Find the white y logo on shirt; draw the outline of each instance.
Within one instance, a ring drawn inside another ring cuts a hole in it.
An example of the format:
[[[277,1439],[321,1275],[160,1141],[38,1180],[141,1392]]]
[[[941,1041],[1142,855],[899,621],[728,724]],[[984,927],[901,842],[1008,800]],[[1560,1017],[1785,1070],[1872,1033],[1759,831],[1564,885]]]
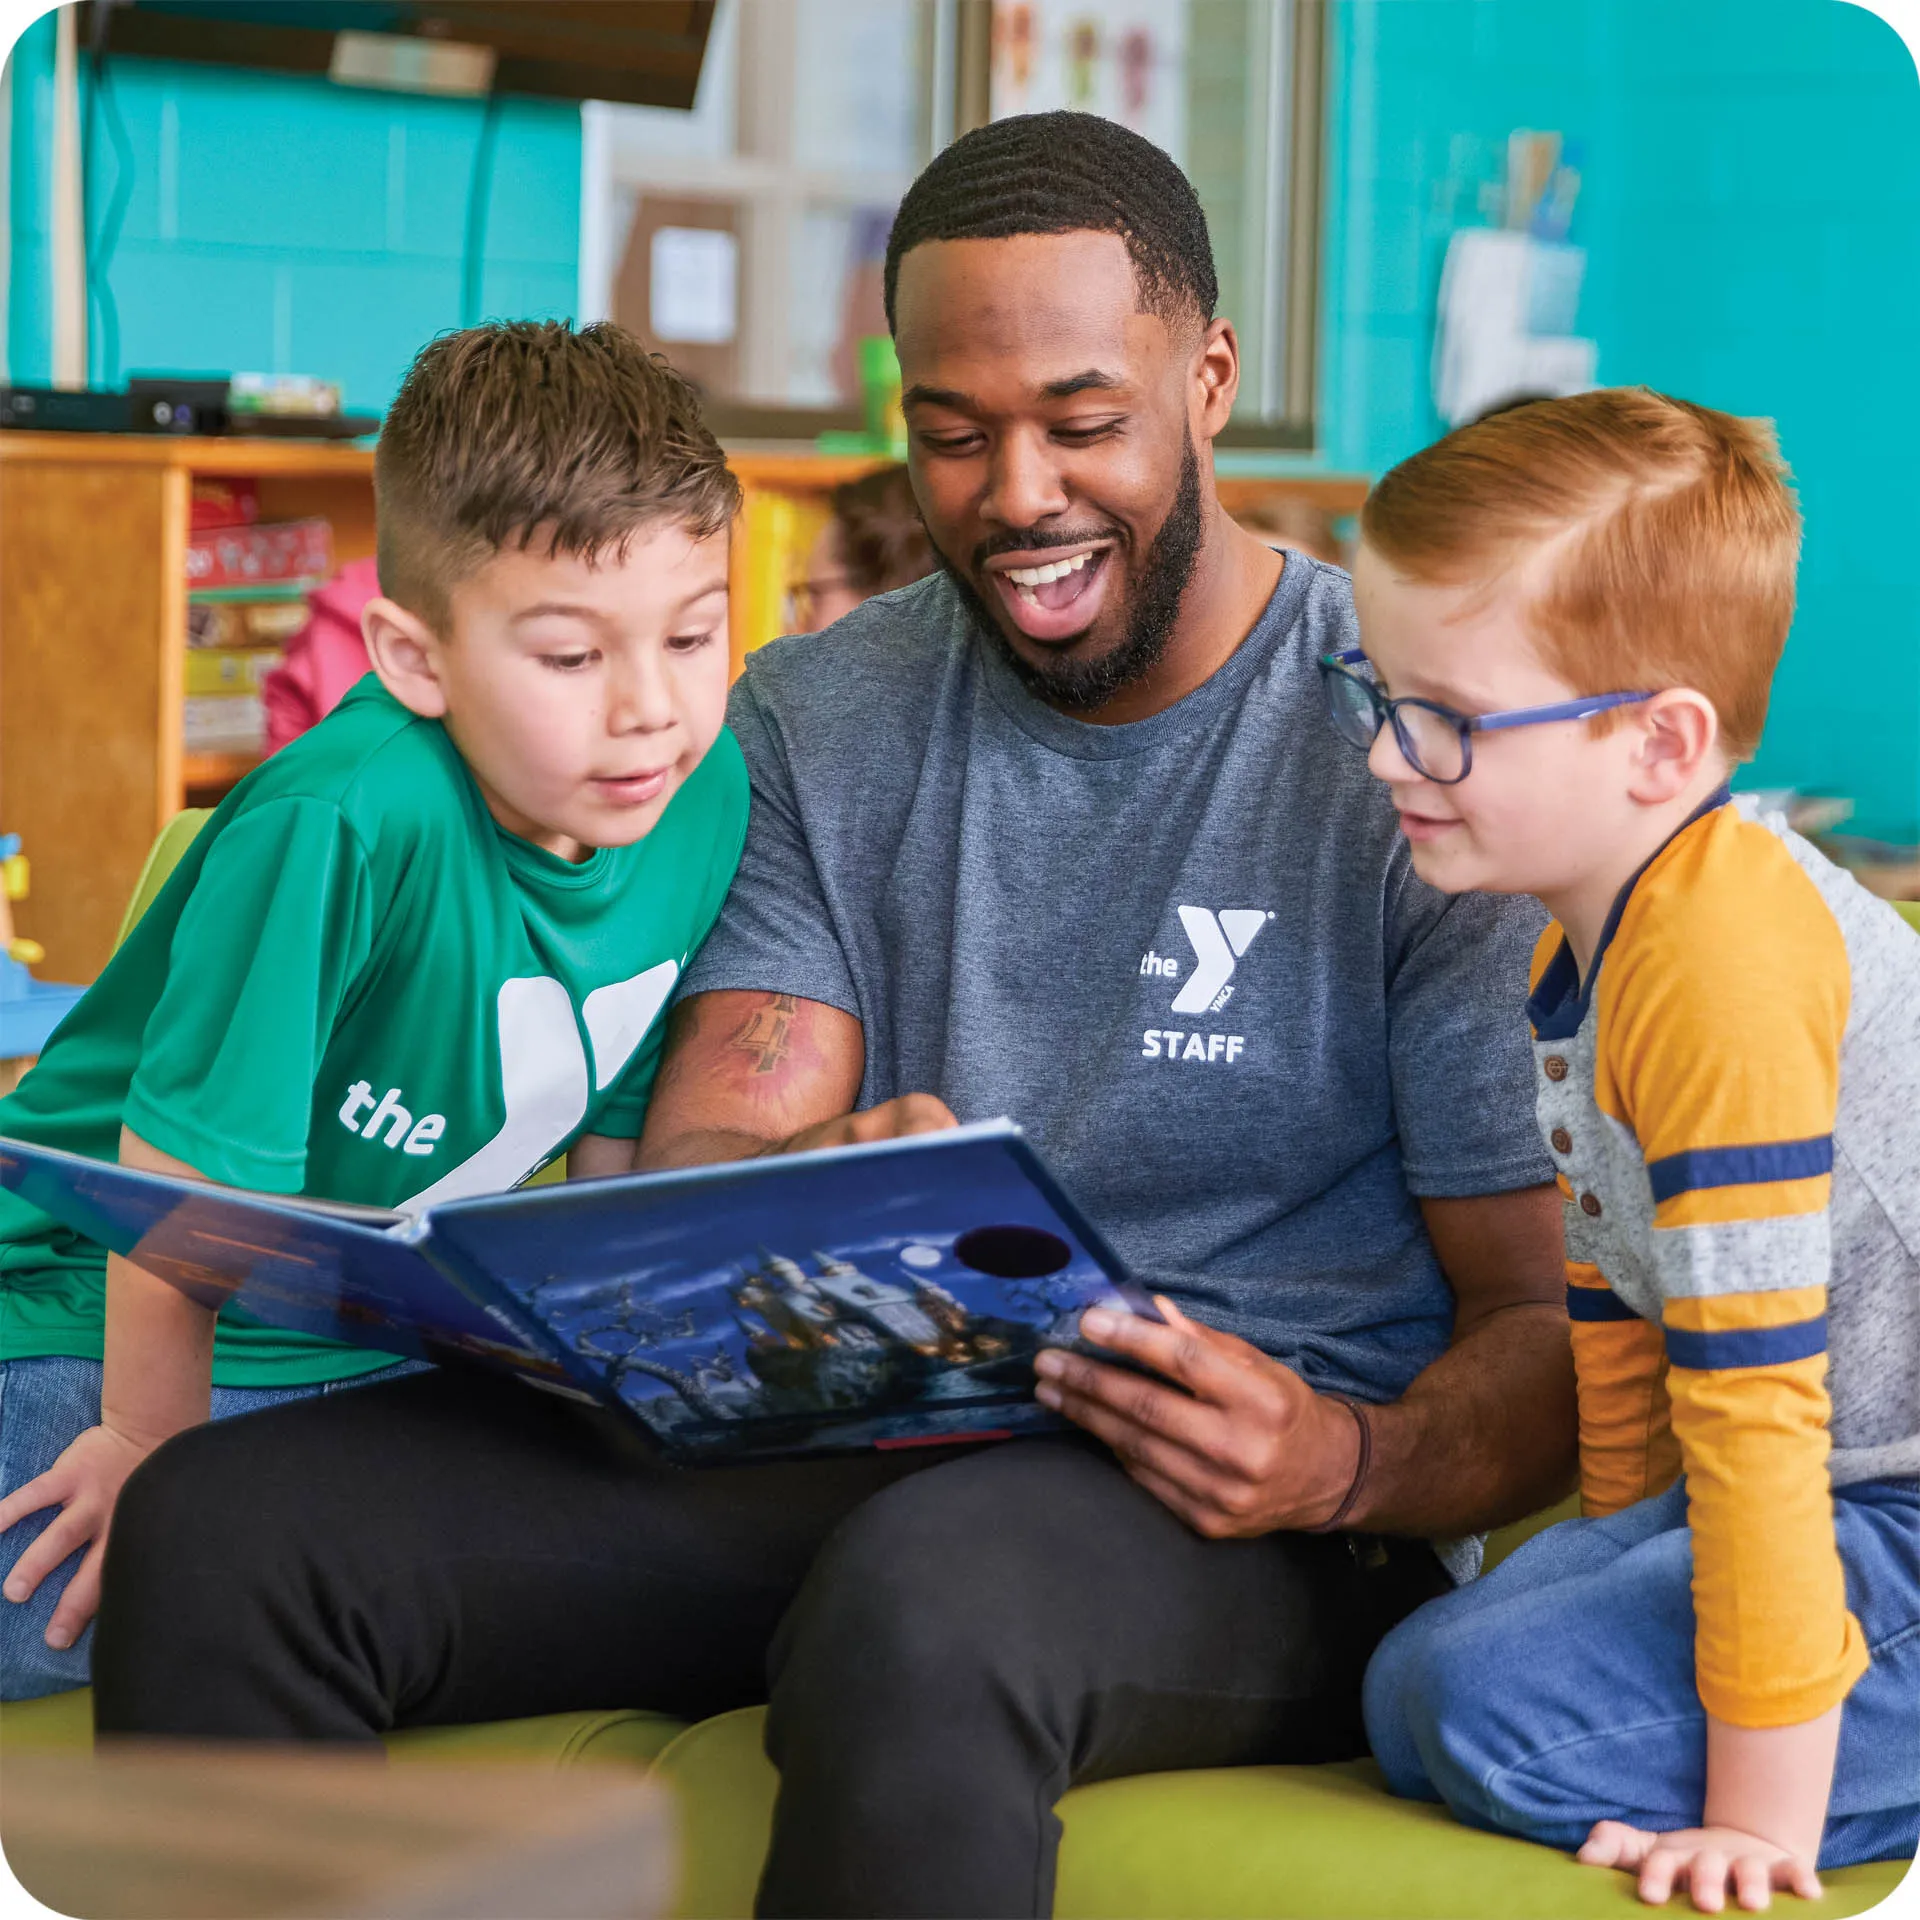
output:
[[[507,980],[498,992],[497,1015],[505,1121],[498,1133],[470,1157],[400,1206],[408,1213],[472,1194],[505,1191],[541,1165],[580,1125],[590,1103],[588,1065],[570,997],[558,979],[538,976]],[[599,988],[588,995],[580,1011],[594,1052],[593,1089],[604,1089],[623,1071],[669,996],[678,975],[678,964],[669,959],[627,980]]]
[[[1185,1015],[1217,1010],[1240,957],[1244,956],[1271,915],[1259,909],[1225,909],[1216,914],[1205,908],[1181,905],[1176,909],[1196,958],[1195,970],[1172,1002],[1172,1012]]]

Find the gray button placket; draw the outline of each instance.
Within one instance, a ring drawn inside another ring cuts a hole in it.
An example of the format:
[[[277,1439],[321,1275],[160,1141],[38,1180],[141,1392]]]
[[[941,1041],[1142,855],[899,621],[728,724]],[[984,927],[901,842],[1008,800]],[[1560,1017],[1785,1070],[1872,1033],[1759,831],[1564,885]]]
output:
[[[1594,1069],[1593,1019],[1591,1015],[1576,1034],[1534,1042],[1537,1069],[1536,1104],[1541,1134],[1555,1165],[1572,1191],[1565,1212],[1569,1259],[1594,1261],[1598,1221],[1587,1202],[1597,1194],[1604,1214],[1604,1197],[1600,1175],[1604,1163],[1593,1095]]]

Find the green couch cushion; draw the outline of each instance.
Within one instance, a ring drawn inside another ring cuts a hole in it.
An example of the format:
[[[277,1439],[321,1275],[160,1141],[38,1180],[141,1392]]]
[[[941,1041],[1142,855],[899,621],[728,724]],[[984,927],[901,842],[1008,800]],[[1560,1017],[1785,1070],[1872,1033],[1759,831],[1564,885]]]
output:
[[[1054,1911],[1059,1920],[1417,1920],[1568,1920],[1644,1912],[1626,1875],[1587,1868],[1550,1849],[1462,1828],[1440,1809],[1391,1799],[1370,1761],[1337,1766],[1241,1768],[1143,1776],[1074,1790],[1061,1803],[1064,1837]],[[761,1747],[763,1710],[749,1708],[690,1727],[658,1756],[654,1772],[676,1791],[683,1858],[676,1920],[733,1920],[750,1913],[778,1780]],[[1793,1920],[1859,1914],[1887,1896],[1905,1868],[1887,1864],[1830,1873],[1822,1902],[1793,1906]]]
[[[1070,1794],[1061,1809],[1066,1831],[1055,1911],[1060,1920],[1191,1919],[1197,1913],[1228,1920],[1553,1920],[1645,1913],[1628,1875],[1585,1867],[1553,1849],[1460,1826],[1442,1808],[1392,1799],[1371,1760],[1338,1766],[1245,1768],[1159,1775],[1109,1782]],[[1859,1914],[1886,1897],[1906,1869],[1896,1864],[1830,1873],[1822,1902],[1792,1905],[1796,1917]]]
[[[1571,1920],[1641,1911],[1626,1876],[1580,1867],[1555,1851],[1459,1827],[1439,1809],[1390,1799],[1370,1762],[1338,1766],[1223,1769],[1145,1776],[1077,1789],[1060,1806],[1065,1831],[1055,1911],[1060,1920]],[[596,1762],[650,1763],[675,1792],[683,1858],[677,1920],[732,1920],[751,1912],[778,1780],[762,1749],[763,1709],[746,1709],[690,1726],[637,1710],[567,1713],[474,1726],[412,1730],[389,1737],[392,1755],[411,1762],[495,1759],[557,1766]],[[9,1749],[82,1750],[91,1740],[90,1692],[80,1690],[0,1707],[0,1741]],[[1863,1913],[1890,1893],[1906,1869],[1888,1863],[1830,1873],[1824,1901],[1791,1910],[1812,1920]]]
[[[1486,1536],[1482,1572],[1490,1571],[1536,1535],[1566,1519],[1577,1517],[1580,1511],[1578,1493],[1568,1496],[1562,1501],[1527,1518],[1498,1529]]]
[[[402,1730],[387,1737],[388,1752],[397,1760],[499,1760],[538,1765],[614,1762],[648,1765],[687,1725],[668,1716],[633,1710],[567,1712],[491,1723]],[[0,1742],[11,1751],[82,1751],[91,1745],[91,1690],[80,1689],[0,1706]]]
[[[648,1765],[687,1727],[685,1721],[636,1709],[569,1712],[491,1723],[410,1729],[388,1734],[385,1744],[395,1760],[502,1760],[528,1764],[564,1765],[615,1762]]]
[[[92,1745],[91,1690],[85,1688],[57,1693],[26,1701],[0,1703],[0,1744],[12,1751],[84,1751]]]

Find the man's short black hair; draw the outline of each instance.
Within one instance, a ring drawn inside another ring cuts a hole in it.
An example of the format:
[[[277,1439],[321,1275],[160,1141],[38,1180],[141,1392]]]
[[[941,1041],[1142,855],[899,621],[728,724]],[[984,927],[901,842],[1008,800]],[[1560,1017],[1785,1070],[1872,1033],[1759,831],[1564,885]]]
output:
[[[1171,157],[1143,137],[1104,117],[1071,110],[1003,118],[964,135],[935,157],[908,189],[891,230],[885,261],[884,292],[889,327],[897,329],[896,298],[900,262],[911,249],[926,242],[1086,231],[1113,233],[1123,240],[1134,267],[1142,306],[1170,323],[1212,320],[1219,292],[1206,218],[1191,183]]]

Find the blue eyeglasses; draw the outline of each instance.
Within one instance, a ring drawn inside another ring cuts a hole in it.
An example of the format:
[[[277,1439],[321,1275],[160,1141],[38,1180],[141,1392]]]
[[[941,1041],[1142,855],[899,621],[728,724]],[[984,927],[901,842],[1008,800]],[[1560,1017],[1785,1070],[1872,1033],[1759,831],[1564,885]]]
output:
[[[1604,711],[1653,698],[1651,692],[1618,692],[1523,709],[1467,717],[1439,703],[1413,698],[1389,698],[1376,684],[1353,669],[1366,663],[1365,651],[1355,648],[1323,656],[1319,662],[1330,717],[1339,736],[1361,751],[1369,751],[1382,728],[1391,723],[1399,750],[1416,772],[1437,784],[1458,784],[1472,771],[1472,735],[1530,725],[1586,719]]]

